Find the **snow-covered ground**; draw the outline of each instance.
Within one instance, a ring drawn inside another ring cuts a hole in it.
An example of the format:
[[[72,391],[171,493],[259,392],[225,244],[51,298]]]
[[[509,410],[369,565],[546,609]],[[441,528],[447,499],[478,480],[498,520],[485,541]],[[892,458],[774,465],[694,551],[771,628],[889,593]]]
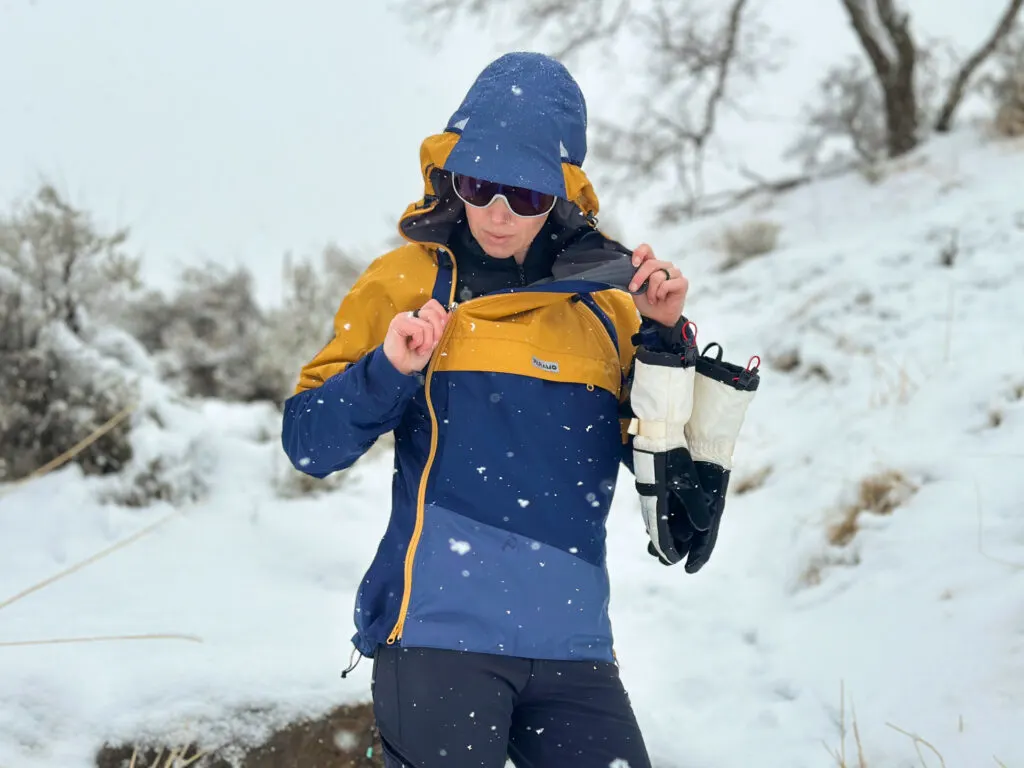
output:
[[[614,621],[621,669],[657,765],[667,768],[807,767],[835,764],[826,751],[840,749],[841,685],[850,765],[856,765],[852,711],[869,767],[921,765],[910,732],[934,745],[950,768],[1024,764],[1024,264],[1024,144],[989,140],[968,131],[931,143],[874,186],[853,174],[677,230],[657,245],[659,254],[677,259],[693,282],[686,314],[699,325],[699,342],[719,341],[732,361],[764,358],[762,389],[751,407],[737,454],[734,488],[761,472],[762,485],[730,496],[720,543],[709,565],[696,576],[661,566],[647,554],[635,492],[623,474],[609,525]],[[287,469],[278,444],[278,418],[271,408],[182,401],[148,378],[135,436],[138,460],[164,455],[182,486],[210,487],[197,503],[126,509],[101,501],[122,479],[83,478],[74,466],[0,492],[0,766],[7,768],[86,768],[100,744],[157,737],[216,742],[241,735],[255,739],[288,719],[368,697],[368,663],[342,681],[338,671],[348,663],[352,596],[385,524],[392,468],[386,452],[362,460],[338,491],[297,499],[280,499],[275,486]],[[726,273],[716,273],[710,239],[724,227],[756,218],[781,224],[779,248]],[[891,515],[862,514],[847,545],[829,545],[827,531],[856,502],[863,480],[896,472],[901,478]],[[8,599],[162,520],[140,539],[13,602]],[[23,641],[150,634],[170,637],[27,645]],[[953,231],[958,245],[950,267],[942,262]],[[782,372],[769,362],[788,359],[796,368]],[[940,764],[922,745],[926,765]]]

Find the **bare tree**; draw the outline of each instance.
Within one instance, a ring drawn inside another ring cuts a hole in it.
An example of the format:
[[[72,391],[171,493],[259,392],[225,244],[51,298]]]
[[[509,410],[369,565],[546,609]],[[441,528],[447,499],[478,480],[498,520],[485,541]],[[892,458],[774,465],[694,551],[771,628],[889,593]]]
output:
[[[914,149],[921,140],[921,116],[915,79],[920,50],[911,31],[909,13],[897,7],[895,0],[841,0],[856,35],[870,62],[881,90],[885,114],[887,155],[897,157]],[[950,85],[933,129],[943,133],[951,128],[955,113],[962,101],[970,80],[980,66],[997,48],[1000,42],[1012,29],[1024,0],[1010,0],[989,38],[963,63]]]
[[[886,105],[883,90],[872,70],[862,56],[854,55],[848,59],[829,68],[819,83],[814,98],[805,109],[805,127],[786,151],[785,158],[799,160],[806,171],[818,174],[825,170],[848,169],[851,163],[862,168],[870,168],[890,155]],[[918,119],[921,124],[929,124],[937,110],[947,73],[955,56],[940,40],[926,40],[916,51],[914,91]]]
[[[955,112],[962,101],[970,79],[986,59],[996,52],[1000,44],[1013,30],[1024,0],[1010,0],[997,25],[989,37],[964,63],[950,87],[947,97],[935,125],[935,130],[939,132],[948,132],[951,127]]]
[[[882,90],[885,110],[887,150],[891,158],[907,153],[917,146],[919,125],[918,104],[914,84],[917,50],[909,27],[910,15],[897,10],[893,0],[842,0],[856,34],[870,61]]]
[[[993,126],[998,134],[1010,138],[1018,137],[1024,135],[1024,30],[1018,27],[1000,43],[995,54],[993,71],[981,78],[981,90],[991,102],[995,112]]]
[[[667,171],[674,174],[683,189],[683,199],[662,209],[663,219],[695,214],[704,195],[704,166],[708,149],[716,135],[721,110],[735,106],[735,96],[741,82],[752,84],[764,73],[775,68],[784,39],[754,18],[748,0],[730,0],[729,4],[691,0],[650,0],[646,2],[595,0],[521,0],[515,5],[514,22],[536,48],[538,40],[549,39],[551,55],[565,59],[583,54],[586,50],[637,39],[646,59],[637,107],[628,111],[628,120],[593,120],[593,152],[614,170],[611,175],[621,188],[634,189]],[[477,0],[413,0],[413,16],[433,28],[445,28],[459,17],[488,18],[499,11],[499,4]]]

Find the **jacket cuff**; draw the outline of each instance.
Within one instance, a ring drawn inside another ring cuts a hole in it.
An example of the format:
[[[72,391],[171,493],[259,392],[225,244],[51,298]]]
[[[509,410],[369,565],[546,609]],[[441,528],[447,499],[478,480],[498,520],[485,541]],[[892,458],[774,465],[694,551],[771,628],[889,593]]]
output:
[[[684,331],[689,320],[683,315],[673,326],[667,326],[643,317],[639,331],[632,339],[635,346],[642,346],[653,352],[684,354],[696,349],[695,340],[689,330],[684,337]]]
[[[378,346],[371,352],[367,361],[366,376],[368,387],[374,395],[383,401],[390,399],[394,402],[398,401],[412,394],[423,382],[422,374],[416,373],[407,375],[396,369],[384,352],[382,346]]]

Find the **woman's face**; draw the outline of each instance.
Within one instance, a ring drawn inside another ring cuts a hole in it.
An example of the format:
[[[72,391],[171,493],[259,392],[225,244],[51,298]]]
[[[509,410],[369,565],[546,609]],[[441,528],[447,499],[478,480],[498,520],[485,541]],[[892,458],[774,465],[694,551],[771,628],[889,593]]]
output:
[[[470,231],[483,249],[489,256],[502,259],[512,257],[522,262],[532,242],[546,222],[548,215],[529,218],[520,217],[512,213],[504,199],[496,198],[487,208],[478,208],[466,205],[465,210]]]

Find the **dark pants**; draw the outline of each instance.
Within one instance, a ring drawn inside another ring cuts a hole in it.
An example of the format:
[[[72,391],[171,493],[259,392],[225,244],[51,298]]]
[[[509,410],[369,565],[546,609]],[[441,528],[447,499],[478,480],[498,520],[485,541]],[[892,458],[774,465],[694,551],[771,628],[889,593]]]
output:
[[[388,768],[504,768],[508,756],[518,768],[651,768],[645,745],[615,664],[584,661],[548,661],[454,651],[380,646],[375,656],[372,687],[375,714]]]

